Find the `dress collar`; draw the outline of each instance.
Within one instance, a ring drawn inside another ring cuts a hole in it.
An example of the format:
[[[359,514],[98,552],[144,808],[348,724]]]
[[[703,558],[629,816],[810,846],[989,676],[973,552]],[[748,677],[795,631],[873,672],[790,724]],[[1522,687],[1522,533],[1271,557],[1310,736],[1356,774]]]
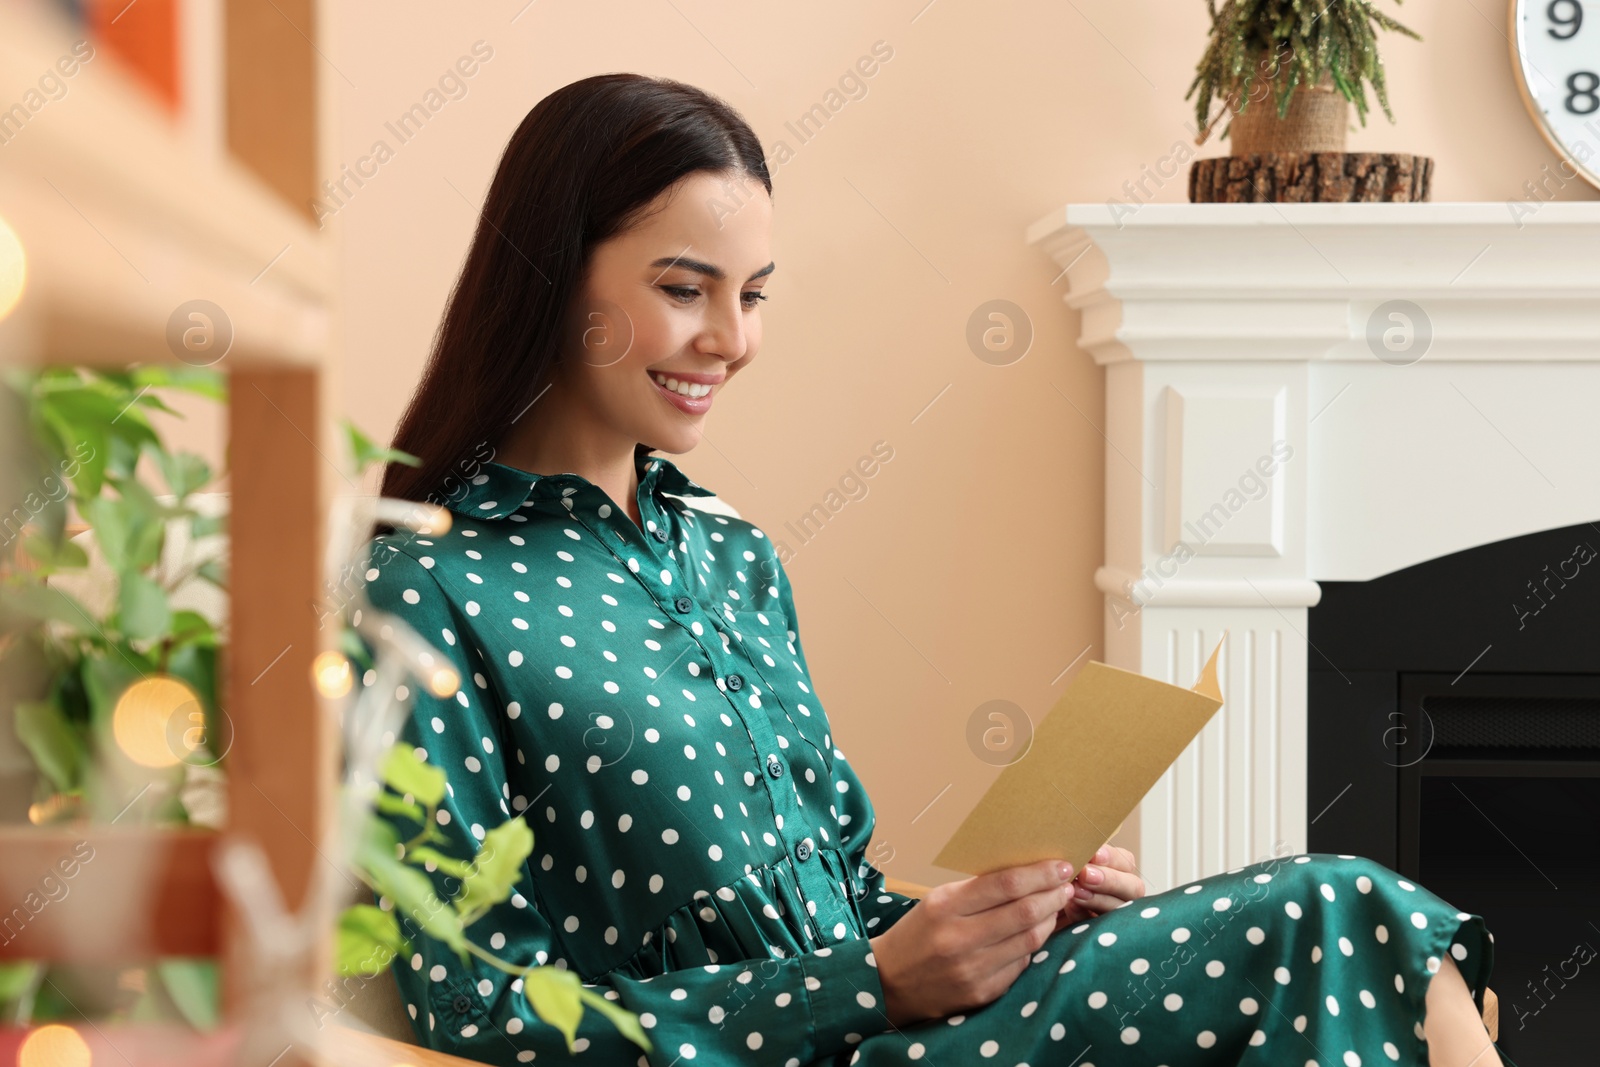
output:
[[[498,519],[507,517],[531,501],[560,499],[594,483],[573,472],[546,475],[529,472],[495,462],[482,464],[477,474],[463,484],[458,480],[441,487],[436,499],[458,514],[480,519]],[[715,492],[690,479],[668,459],[639,450],[635,456],[641,494],[647,496],[654,492],[678,496],[712,496]]]

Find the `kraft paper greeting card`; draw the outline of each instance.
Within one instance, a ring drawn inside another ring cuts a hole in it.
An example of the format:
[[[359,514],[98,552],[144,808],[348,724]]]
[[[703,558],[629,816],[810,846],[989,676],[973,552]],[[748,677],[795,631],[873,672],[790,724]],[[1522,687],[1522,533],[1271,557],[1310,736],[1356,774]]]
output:
[[[933,861],[937,865],[973,875],[1050,858],[1067,859],[1078,871],[1111,836],[1224,702],[1216,679],[1220,639],[1191,690],[1095,661],[1088,662],[1035,729],[1031,745],[1020,758],[1005,767]]]

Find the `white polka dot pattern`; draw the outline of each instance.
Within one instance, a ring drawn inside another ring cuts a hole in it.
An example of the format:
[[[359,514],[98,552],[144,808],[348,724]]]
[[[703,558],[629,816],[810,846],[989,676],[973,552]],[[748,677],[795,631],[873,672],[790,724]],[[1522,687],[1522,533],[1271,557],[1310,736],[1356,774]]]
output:
[[[792,593],[774,542],[745,520],[688,507],[686,499],[706,494],[665,459],[647,456],[639,469],[641,525],[578,475],[536,476],[488,462],[453,501],[454,525],[445,535],[390,534],[371,543],[366,593],[373,606],[404,618],[464,680],[461,692],[442,699],[412,682],[405,740],[451,777],[438,822],[457,856],[468,855],[489,829],[525,811],[536,841],[517,894],[473,925],[468,934],[512,965],[557,964],[584,976],[586,987],[634,1012],[657,1053],[705,1064],[800,1062],[840,1052],[888,1028],[869,938],[888,929],[913,901],[885,891],[869,852],[876,812],[833,737],[799,643]],[[487,1062],[563,1060],[570,1054],[562,1034],[533,1013],[517,982],[412,930],[415,953],[394,968],[421,1042]],[[583,1014],[575,1048],[597,1063],[634,1063],[642,1051],[597,1011]],[[459,884],[435,870],[436,892],[447,898]],[[403,840],[416,829],[395,816]]]

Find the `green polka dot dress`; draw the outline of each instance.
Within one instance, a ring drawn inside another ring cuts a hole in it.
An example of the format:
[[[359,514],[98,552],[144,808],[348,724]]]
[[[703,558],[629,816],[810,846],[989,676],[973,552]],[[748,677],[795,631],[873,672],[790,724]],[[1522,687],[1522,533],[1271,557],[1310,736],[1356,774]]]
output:
[[[639,1017],[655,1048],[648,1056],[595,1011],[584,1012],[575,1051],[529,1008],[517,980],[422,936],[393,968],[420,1043],[485,1063],[703,1064],[1020,1065],[1420,1065],[1428,1061],[1420,1023],[1428,980],[1448,953],[1480,1000],[1493,957],[1485,924],[1368,859],[1318,855],[1281,857],[1152,896],[1052,935],[1005,995],[977,1011],[897,1028],[889,1024],[869,939],[892,926],[916,902],[888,890],[868,857],[875,812],[812,689],[789,580],[771,541],[754,524],[693,506],[710,492],[643,448],[637,454],[642,529],[598,487],[576,474],[536,475],[492,462],[434,498],[454,511],[454,527],[433,538],[402,531],[372,540],[366,590],[373,607],[401,616],[460,672],[461,691],[443,699],[412,683],[396,694],[411,705],[402,736],[448,773],[449,791],[437,817],[463,855],[491,828],[520,814],[536,837],[518,892],[470,929],[505,961],[559,965]]]

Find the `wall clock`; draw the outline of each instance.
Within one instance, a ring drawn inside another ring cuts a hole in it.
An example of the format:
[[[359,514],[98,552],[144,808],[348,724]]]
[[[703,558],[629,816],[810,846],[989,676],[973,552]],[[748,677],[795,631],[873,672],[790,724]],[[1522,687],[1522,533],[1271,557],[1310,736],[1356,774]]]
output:
[[[1578,175],[1600,188],[1600,0],[1511,0],[1509,37],[1518,83],[1526,106],[1546,140],[1563,157],[1561,172],[1569,178]]]

